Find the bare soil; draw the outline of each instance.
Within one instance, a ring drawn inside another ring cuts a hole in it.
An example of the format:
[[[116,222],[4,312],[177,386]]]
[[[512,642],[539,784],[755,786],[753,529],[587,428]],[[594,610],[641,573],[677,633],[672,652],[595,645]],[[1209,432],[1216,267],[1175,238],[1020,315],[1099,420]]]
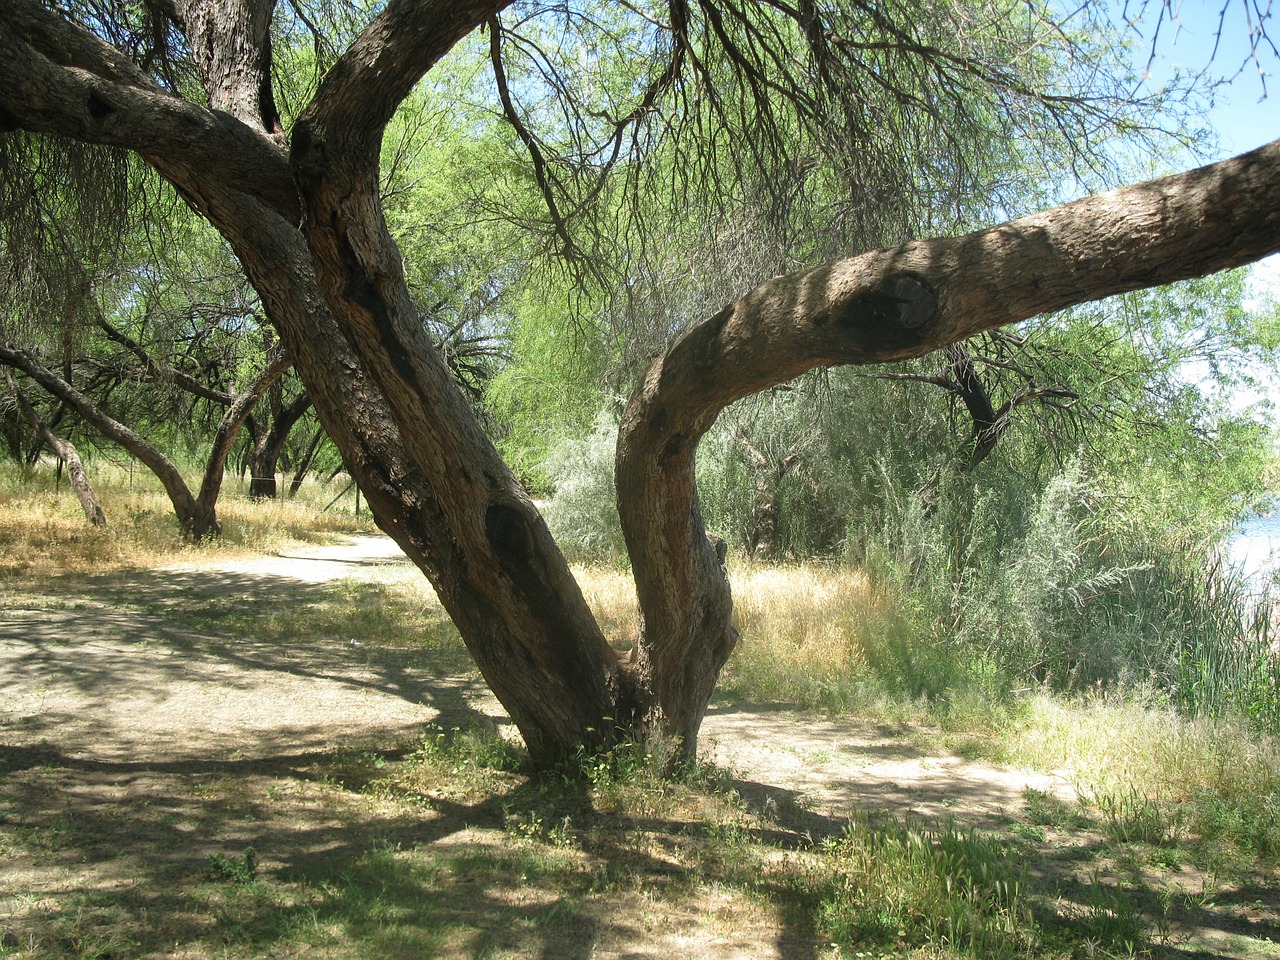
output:
[[[361,581],[382,578],[406,562],[390,539],[361,535],[338,545],[225,565],[172,567],[129,578],[53,582],[43,595],[16,593],[0,616],[0,956],[206,956],[209,942],[220,942],[235,955],[250,955],[225,942],[229,906],[210,893],[199,907],[211,856],[234,859],[252,846],[266,875],[309,876],[325,863],[355,863],[371,849],[434,845],[446,850],[509,843],[510,804],[437,797],[415,815],[357,792],[335,770],[335,756],[394,758],[394,744],[414,741],[427,725],[504,727],[502,710],[474,674],[351,637],[322,635],[270,641],[237,631],[233,608],[223,629],[192,628],[174,604],[308,603],[315,586],[339,578]],[[1022,809],[1027,788],[1073,801],[1074,787],[1061,777],[1008,769],[925,747],[928,730],[803,715],[775,707],[714,707],[704,725],[703,754],[733,772],[743,796],[764,809],[788,809],[798,830],[833,833],[850,818],[882,810],[1002,830]],[[585,900],[566,924],[563,904],[546,903],[536,884],[513,874],[478,891],[461,871],[440,906],[447,917],[451,896],[470,903],[466,920],[444,928],[434,956],[715,957],[821,956],[823,947],[779,917],[705,888],[677,908],[670,899],[659,909],[645,885],[607,905]],[[559,932],[554,941],[518,931],[545,913]]]

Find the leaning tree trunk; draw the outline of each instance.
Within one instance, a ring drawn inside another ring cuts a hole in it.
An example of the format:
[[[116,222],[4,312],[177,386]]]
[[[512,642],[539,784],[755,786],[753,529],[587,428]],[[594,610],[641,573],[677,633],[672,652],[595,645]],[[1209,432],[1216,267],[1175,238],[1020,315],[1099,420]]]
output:
[[[220,524],[216,518],[216,502],[220,494],[226,463],[237,434],[253,407],[267,390],[280,379],[293,363],[286,351],[277,347],[272,351],[264,368],[233,401],[222,416],[215,434],[196,501],[197,512],[204,535],[220,533]],[[192,534],[198,540],[203,536]]]
[[[616,477],[619,512],[636,579],[643,620],[634,660],[657,698],[656,711],[686,744],[694,742],[713,685],[735,642],[727,578],[702,525],[694,479],[695,452],[700,439],[726,405],[821,366],[880,363],[917,357],[990,329],[1123,292],[1194,277],[1252,262],[1280,250],[1280,140],[1250,153],[1200,169],[1091,197],[958,238],[916,241],[770,280],[691,330],[652,366],[633,394],[624,413],[619,434]]]
[[[20,369],[46,390],[75,410],[84,420],[151,470],[165,489],[184,535],[196,541],[218,536],[221,528],[216,513],[216,502],[220,492],[226,462],[237,431],[261,394],[288,369],[291,361],[283,350],[277,351],[266,367],[233,402],[220,421],[198,495],[193,495],[177,466],[142,436],[110,416],[61,377],[46,368],[32,355],[12,347],[0,346],[0,363]]]
[[[313,466],[321,444],[326,437],[323,428],[317,428],[303,455],[297,463],[289,485],[288,494],[290,498],[295,497]]]
[[[85,421],[150,469],[165,489],[184,533],[193,536],[208,518],[202,518],[196,502],[177,467],[157,449],[137,433],[105,413],[89,399],[26,352],[0,345],[0,362],[21,370],[42,387],[72,408]]]
[[[87,520],[92,526],[107,527],[107,518],[84,470],[82,462],[74,445],[69,441],[57,436],[49,425],[39,417],[8,369],[3,374],[23,416],[51,450],[65,463],[69,479]]]

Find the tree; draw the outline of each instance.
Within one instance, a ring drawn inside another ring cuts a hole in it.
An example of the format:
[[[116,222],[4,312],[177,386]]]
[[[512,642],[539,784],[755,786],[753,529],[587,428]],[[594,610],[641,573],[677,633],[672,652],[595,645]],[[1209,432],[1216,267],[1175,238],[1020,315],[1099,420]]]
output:
[[[87,477],[77,450],[71,442],[56,435],[48,424],[38,414],[14,379],[10,370],[3,371],[6,384],[22,415],[50,449],[66,464],[70,482],[89,523],[95,526],[107,526],[107,519]]]
[[[184,535],[196,541],[218,536],[222,530],[215,509],[225,473],[226,462],[237,433],[254,405],[272,384],[284,374],[292,362],[282,349],[274,351],[266,365],[239,394],[231,398],[214,434],[199,491],[193,495],[178,466],[142,436],[104,411],[82,392],[42,364],[28,352],[11,347],[0,346],[0,365],[20,370],[51,394],[76,411],[80,417],[151,470],[164,486]],[[92,518],[90,507],[86,505],[86,512]]]
[[[1008,5],[983,6],[982,31],[1014,25],[996,47],[965,51],[972,36],[944,19],[920,18],[913,4],[743,4],[733,0],[675,0],[638,18],[636,4],[602,4],[600,17],[631,24],[650,70],[594,122],[607,133],[579,146],[592,161],[569,166],[535,132],[503,70],[513,35],[499,18],[510,0],[390,0],[337,58],[287,130],[273,92],[273,24],[292,23],[267,0],[193,0],[49,9],[32,0],[0,0],[0,126],[135,151],[230,243],[376,519],[429,577],[486,680],[522,732],[533,759],[544,763],[627,736],[663,732],[692,754],[705,707],[736,638],[722,549],[703,529],[694,480],[697,442],[727,404],[816,367],[912,358],[988,330],[1084,301],[1244,264],[1280,249],[1280,142],[1212,166],[1098,195],[965,235],[899,243],[770,279],[689,329],[643,375],[622,416],[616,466],[619,510],[642,611],[642,628],[629,655],[617,654],[595,621],[532,501],[502,460],[432,342],[382,213],[379,161],[383,134],[398,106],[443,57],[484,27],[487,43],[466,49],[489,57],[502,113],[531,158],[534,182],[546,203],[545,239],[587,275],[604,234],[575,232],[573,212],[608,202],[600,170],[639,170],[666,117],[684,116],[705,134],[684,168],[690,177],[717,151],[745,171],[783,170],[797,141],[846,152],[841,190],[863,199],[855,215],[893,217],[894,205],[866,203],[876,181],[890,198],[921,173],[900,167],[876,126],[932,118],[943,176],[967,176],[948,140],[982,113],[1005,117],[1013,135],[1018,104],[1039,104],[1043,123],[1079,124],[1079,137],[1093,137],[1105,112],[1099,100],[1037,91],[1001,66],[1000,56],[1040,56],[1039,37]],[[862,93],[891,105],[882,115],[866,113]],[[576,126],[558,126],[557,144],[572,143]],[[601,56],[582,52],[587,71],[604,69]],[[579,17],[572,6],[552,5],[554,16]],[[785,217],[781,190],[770,209]]]

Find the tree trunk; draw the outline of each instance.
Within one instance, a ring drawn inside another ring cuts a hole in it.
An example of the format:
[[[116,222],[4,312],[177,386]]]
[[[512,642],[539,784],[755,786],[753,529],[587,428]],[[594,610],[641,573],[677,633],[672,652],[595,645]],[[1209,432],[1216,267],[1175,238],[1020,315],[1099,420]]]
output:
[[[290,432],[312,403],[305,392],[273,413],[270,429],[255,442],[250,458],[250,472],[251,476],[249,496],[254,499],[274,499],[277,495],[276,471],[279,459]]]
[[[220,534],[221,527],[216,518],[216,502],[220,492],[226,463],[237,434],[253,407],[267,390],[282,377],[292,364],[292,360],[285,350],[277,348],[269,356],[265,367],[234,400],[224,413],[217,428],[196,502],[198,520],[191,534],[195,540]]]
[[[87,520],[92,526],[107,527],[107,519],[84,470],[82,462],[74,445],[69,441],[57,436],[49,426],[39,416],[7,368],[4,373],[7,384],[18,405],[20,412],[42,439],[66,466],[69,479]]]
[[[91,400],[24,351],[0,346],[0,362],[23,371],[43,388],[71,407],[88,423],[150,469],[160,481],[170,499],[184,534],[194,536],[194,531],[204,526],[208,518],[201,517],[195,500],[176,466],[141,436],[101,411]]]
[[[298,463],[290,483],[288,496],[291,498],[296,496],[302,484],[313,465],[320,446],[326,435],[323,428],[317,428],[304,454]]]
[[[21,370],[52,394],[74,409],[83,419],[150,469],[161,482],[172,504],[184,536],[196,541],[219,535],[220,525],[216,513],[216,503],[225,469],[225,463],[237,431],[250,410],[265,389],[288,369],[291,362],[285,351],[278,351],[268,365],[226,411],[217,430],[198,496],[193,496],[178,468],[144,438],[100,409],[89,399],[26,352],[9,347],[0,346],[0,362]]]

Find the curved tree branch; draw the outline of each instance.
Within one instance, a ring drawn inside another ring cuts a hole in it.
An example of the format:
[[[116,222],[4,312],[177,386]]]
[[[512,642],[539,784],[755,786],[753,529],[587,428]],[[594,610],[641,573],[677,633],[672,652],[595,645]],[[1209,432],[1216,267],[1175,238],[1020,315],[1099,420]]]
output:
[[[1280,250],[1280,139],[1249,153],[1186,173],[1101,194],[960,237],[919,241],[871,252],[768,281],[690,331],[653,364],[630,399],[619,430],[616,479],[620,517],[633,566],[643,621],[642,635],[634,656],[642,675],[669,679],[656,691],[673,729],[691,751],[701,717],[699,708],[678,706],[707,700],[686,695],[691,683],[709,692],[735,641],[728,580],[701,521],[694,479],[695,454],[700,439],[726,405],[819,366],[877,363],[916,357],[990,329],[1091,300],[1239,266]]]
[[[169,166],[182,165],[210,183],[222,183],[250,193],[288,219],[297,222],[297,190],[289,174],[284,150],[264,129],[252,127],[229,114],[194,104],[165,91],[116,49],[30,0],[0,0],[0,117],[8,126],[72,137],[82,141],[135,150],[154,164],[161,157]]]

